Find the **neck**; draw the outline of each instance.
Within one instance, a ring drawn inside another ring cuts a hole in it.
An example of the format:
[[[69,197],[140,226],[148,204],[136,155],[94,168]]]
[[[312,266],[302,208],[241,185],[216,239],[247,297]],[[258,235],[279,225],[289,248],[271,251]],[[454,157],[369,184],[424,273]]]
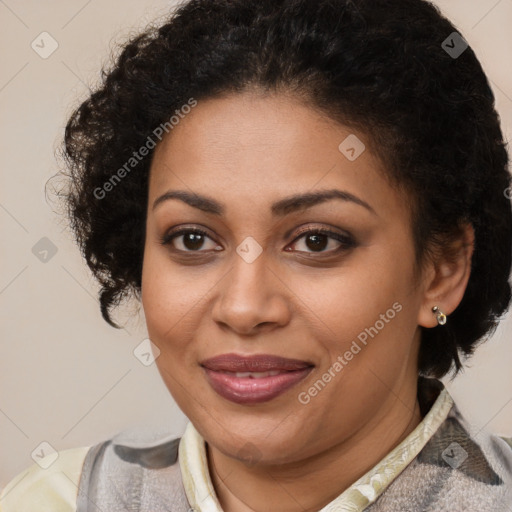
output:
[[[316,512],[333,500],[373,467],[414,430],[422,419],[415,389],[409,396],[392,397],[393,403],[382,408],[387,412],[364,427],[351,437],[321,453],[307,459],[280,466],[264,465],[249,467],[240,461],[224,454],[212,446],[207,445],[209,469],[213,485],[224,512],[261,512],[271,510],[278,510],[284,512]]]

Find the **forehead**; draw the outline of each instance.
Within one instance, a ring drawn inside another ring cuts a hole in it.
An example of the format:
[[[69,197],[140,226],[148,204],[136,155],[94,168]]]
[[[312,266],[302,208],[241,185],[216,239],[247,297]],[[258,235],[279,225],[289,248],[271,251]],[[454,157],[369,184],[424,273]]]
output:
[[[371,151],[366,136],[332,120],[292,97],[279,94],[267,95],[251,92],[201,101],[172,128],[155,150],[151,168],[150,185],[150,205],[160,195],[170,189],[186,190],[225,199],[226,203],[233,202],[266,205],[282,197],[294,194],[336,188],[340,188],[365,200],[377,210],[404,205],[400,194],[390,187],[385,177],[382,162]]]

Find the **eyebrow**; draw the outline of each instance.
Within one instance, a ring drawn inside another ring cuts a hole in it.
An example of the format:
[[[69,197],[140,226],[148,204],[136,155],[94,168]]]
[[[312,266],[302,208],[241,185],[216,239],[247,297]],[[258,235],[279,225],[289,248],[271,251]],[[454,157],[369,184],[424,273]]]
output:
[[[375,211],[367,202],[348,192],[336,189],[327,190],[295,195],[279,200],[271,205],[271,211],[274,216],[283,216],[296,211],[309,208],[333,199],[337,199],[348,202],[354,203],[363,207],[375,215],[378,215]],[[168,191],[155,200],[152,207],[153,212],[157,206],[168,200],[175,199],[179,200],[187,204],[204,212],[220,216],[224,214],[225,209],[222,204],[210,197],[182,190],[176,190],[172,191]]]

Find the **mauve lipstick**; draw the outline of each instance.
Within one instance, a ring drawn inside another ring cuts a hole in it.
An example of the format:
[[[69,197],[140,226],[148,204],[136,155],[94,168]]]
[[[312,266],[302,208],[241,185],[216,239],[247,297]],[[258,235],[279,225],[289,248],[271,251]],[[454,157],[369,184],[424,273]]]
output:
[[[266,402],[278,396],[302,380],[309,374],[313,367],[310,362],[264,354],[245,356],[234,354],[224,354],[205,360],[200,363],[204,370],[208,381],[212,388],[221,396],[226,399],[239,404],[252,404]],[[263,375],[247,375],[251,373],[263,373]]]

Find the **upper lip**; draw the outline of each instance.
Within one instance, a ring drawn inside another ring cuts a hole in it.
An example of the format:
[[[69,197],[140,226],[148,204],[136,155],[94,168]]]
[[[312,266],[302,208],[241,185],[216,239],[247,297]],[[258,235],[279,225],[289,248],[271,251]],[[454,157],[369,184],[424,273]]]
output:
[[[313,366],[310,362],[266,354],[249,355],[244,356],[235,354],[223,354],[218,356],[204,360],[200,364],[204,367],[214,371],[243,372],[287,371],[299,370]]]

